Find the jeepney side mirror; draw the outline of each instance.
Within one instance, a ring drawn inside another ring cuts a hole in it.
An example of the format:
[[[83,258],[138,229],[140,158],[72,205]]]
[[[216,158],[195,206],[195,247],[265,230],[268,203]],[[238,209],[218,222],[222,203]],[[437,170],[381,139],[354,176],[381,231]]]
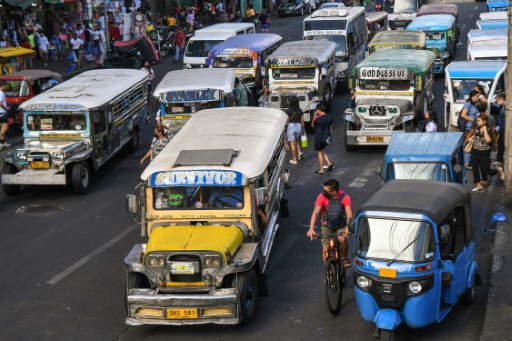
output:
[[[445,225],[441,225],[439,229],[439,243],[446,243],[449,239],[451,228],[449,224],[443,224]]]
[[[381,177],[382,180],[385,180],[382,175],[382,167],[378,166],[376,166],[373,168],[373,172]]]
[[[256,202],[258,206],[262,205],[266,205],[266,197],[268,197],[268,195],[269,191],[267,187],[263,187],[255,189]]]
[[[129,213],[133,213],[135,215],[137,214],[138,208],[138,204],[136,195],[132,194],[127,194],[126,197],[126,208]]]
[[[462,166],[459,164],[455,164],[453,167],[453,169],[454,173],[458,174],[459,173],[462,171]]]
[[[225,96],[226,106],[229,107],[233,107],[235,105],[234,96],[232,95],[227,95]]]

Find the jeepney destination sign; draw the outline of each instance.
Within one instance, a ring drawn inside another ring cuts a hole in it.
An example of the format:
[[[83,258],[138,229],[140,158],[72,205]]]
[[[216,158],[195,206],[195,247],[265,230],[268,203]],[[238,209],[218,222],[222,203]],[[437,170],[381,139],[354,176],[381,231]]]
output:
[[[326,35],[344,35],[346,31],[342,30],[308,30],[310,31],[305,31],[305,36]]]
[[[28,105],[23,109],[26,111],[67,111],[65,112],[74,111],[78,111],[85,110],[85,106],[76,104],[56,103],[37,103]]]
[[[244,178],[243,174],[235,171],[211,170],[192,170],[188,171],[163,171],[151,174],[150,183],[151,187],[184,186],[241,186]]]
[[[239,57],[252,57],[253,52],[251,51],[253,50],[245,49],[224,49],[222,50],[218,50],[214,52],[214,57],[224,56]]]
[[[412,73],[410,70],[403,68],[383,68],[365,67],[367,68],[362,68],[358,70],[358,78],[367,79],[398,79],[402,80],[411,79]]]
[[[296,68],[303,67],[315,67],[316,65],[316,60],[315,58],[303,57],[291,57],[287,58],[285,57],[283,58],[277,58],[269,59],[269,62],[270,68],[289,67],[291,68],[296,67]]]
[[[220,91],[216,89],[211,89],[207,89],[189,90],[176,91],[172,91],[165,93],[161,94],[162,101],[168,103],[179,103],[192,102],[211,101],[220,100]]]

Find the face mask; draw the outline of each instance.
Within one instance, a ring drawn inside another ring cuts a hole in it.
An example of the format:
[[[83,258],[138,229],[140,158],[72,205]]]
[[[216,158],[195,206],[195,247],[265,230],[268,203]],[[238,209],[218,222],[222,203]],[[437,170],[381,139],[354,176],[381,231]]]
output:
[[[324,196],[328,198],[330,198],[329,192],[328,192],[324,190],[323,193]]]

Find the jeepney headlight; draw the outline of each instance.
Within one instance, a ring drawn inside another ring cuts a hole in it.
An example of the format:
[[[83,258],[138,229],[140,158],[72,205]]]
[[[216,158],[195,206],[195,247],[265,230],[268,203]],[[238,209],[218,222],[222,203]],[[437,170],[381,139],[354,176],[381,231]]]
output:
[[[204,263],[206,268],[214,267],[218,268],[221,266],[222,262],[221,257],[218,255],[209,255],[204,257]]]
[[[422,285],[417,281],[413,281],[409,283],[409,290],[414,294],[418,294],[422,289]]]
[[[27,160],[28,152],[26,151],[16,151],[14,155],[14,158],[17,160],[21,161],[25,161]]]
[[[371,281],[368,277],[364,276],[359,276],[357,279],[357,284],[360,288],[365,289],[370,287],[371,285]]]
[[[58,160],[62,160],[64,157],[64,156],[63,152],[59,151],[60,152],[53,152],[52,155],[54,159]]]
[[[389,112],[390,114],[394,114],[398,113],[398,109],[395,107],[391,107],[393,108],[389,108]]]
[[[364,107],[360,106],[359,108],[358,106],[358,112],[361,113],[366,113],[367,109],[368,108]]]
[[[149,262],[150,266],[155,267],[164,267],[165,265],[165,259],[163,255],[150,255],[149,258]]]
[[[277,96],[272,96],[271,98],[271,102],[278,102],[279,101],[279,97]]]
[[[191,64],[187,64],[183,67],[186,69],[191,69],[192,68]]]
[[[298,96],[298,100],[301,101],[306,101],[306,97],[304,96]]]

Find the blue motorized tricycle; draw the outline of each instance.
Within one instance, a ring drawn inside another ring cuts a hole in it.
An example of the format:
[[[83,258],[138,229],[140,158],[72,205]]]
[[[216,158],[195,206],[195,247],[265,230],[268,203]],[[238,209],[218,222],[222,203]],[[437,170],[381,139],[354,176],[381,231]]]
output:
[[[471,222],[471,193],[461,184],[422,180],[393,180],[386,183],[358,210],[356,219],[354,255],[355,261],[354,279],[357,304],[364,320],[375,323],[376,329],[375,335],[384,340],[393,340],[395,328],[403,323],[411,328],[421,328],[434,323],[439,323],[452,309],[459,300],[471,305],[475,299],[475,286],[481,284],[475,257],[474,233]]]

